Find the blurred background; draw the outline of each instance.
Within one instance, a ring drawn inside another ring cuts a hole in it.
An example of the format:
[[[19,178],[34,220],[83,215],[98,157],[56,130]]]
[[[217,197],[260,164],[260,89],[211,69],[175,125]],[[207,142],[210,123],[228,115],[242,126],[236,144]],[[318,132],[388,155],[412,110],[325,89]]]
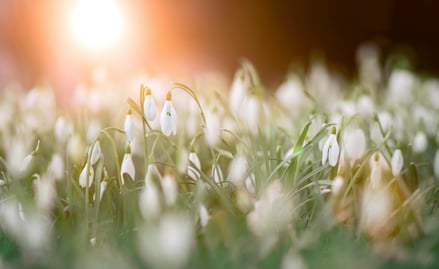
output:
[[[355,69],[355,52],[359,45],[366,41],[373,41],[382,48],[384,57],[396,51],[404,51],[420,70],[436,74],[439,69],[439,0],[377,0],[361,1],[339,0],[279,0],[275,1],[253,0],[234,1],[230,0],[188,0],[182,1],[158,0],[64,0],[1,0],[0,5],[0,86],[11,81],[20,81],[26,88],[45,80],[60,90],[71,91],[78,81],[87,80],[95,67],[104,66],[113,78],[123,78],[136,72],[164,73],[177,78],[191,76],[199,72],[213,70],[220,71],[231,77],[244,57],[254,63],[264,82],[269,85],[276,85],[283,79],[289,67],[293,64],[308,65],[310,58],[317,53],[348,76],[353,76]]]

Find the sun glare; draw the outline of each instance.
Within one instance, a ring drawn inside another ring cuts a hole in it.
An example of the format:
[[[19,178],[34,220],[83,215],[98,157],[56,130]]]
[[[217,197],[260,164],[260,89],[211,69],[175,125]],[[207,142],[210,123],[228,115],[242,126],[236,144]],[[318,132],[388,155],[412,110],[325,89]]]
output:
[[[119,6],[117,4],[114,0],[78,0],[73,7],[70,21],[73,34],[79,43],[84,46],[91,49],[102,49],[111,46],[120,36],[122,28],[122,18]]]

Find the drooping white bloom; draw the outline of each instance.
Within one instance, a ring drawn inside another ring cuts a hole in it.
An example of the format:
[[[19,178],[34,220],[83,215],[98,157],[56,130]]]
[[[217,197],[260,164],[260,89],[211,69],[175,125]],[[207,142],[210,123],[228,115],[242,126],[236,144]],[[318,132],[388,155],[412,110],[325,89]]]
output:
[[[96,164],[99,159],[101,158],[101,153],[102,155],[99,139],[94,145],[91,152],[90,162],[92,165]]]
[[[220,183],[222,182],[224,178],[223,177],[223,173],[219,164],[218,163],[214,163],[212,166],[211,171],[212,177],[214,182],[216,183]]]
[[[196,180],[200,179],[200,178],[201,164],[198,155],[197,156],[196,152],[193,151],[189,153],[189,159],[190,163],[188,164],[187,173],[189,177],[196,181]]]
[[[357,110],[361,117],[368,118],[372,117],[375,111],[375,105],[373,100],[370,96],[366,95],[362,95],[358,98],[357,103]]]
[[[388,100],[393,103],[409,103],[412,99],[412,90],[415,84],[416,80],[415,76],[411,72],[404,70],[394,70],[391,74],[389,79],[388,92]]]
[[[350,160],[354,161],[360,159],[363,155],[366,149],[366,138],[364,133],[362,129],[358,128],[351,130],[347,130],[345,131],[343,136],[344,140],[344,148],[345,152],[349,158]]]
[[[154,184],[155,179],[160,180],[162,180],[162,177],[156,165],[152,163],[153,164],[149,164],[147,170],[145,177],[145,184],[146,186],[155,185],[155,182]]]
[[[157,112],[157,110],[155,102],[151,94],[151,91],[148,87],[146,90],[146,94],[143,106],[144,111],[144,115],[147,120],[151,122],[152,121],[155,119]]]
[[[240,186],[243,184],[248,167],[247,160],[242,154],[237,154],[233,159],[230,164],[229,166],[228,173],[229,180],[234,184],[238,186]]]
[[[58,143],[65,143],[70,135],[71,135],[73,131],[73,127],[71,123],[67,121],[64,117],[61,116],[57,118],[55,123],[54,128],[55,137]]]
[[[194,226],[190,217],[184,214],[168,213],[163,216],[157,225],[146,225],[139,228],[138,244],[139,252],[142,259],[153,268],[184,268],[190,257],[194,240]]]
[[[236,115],[238,115],[242,107],[242,104],[246,97],[248,84],[243,70],[239,70],[235,75],[235,77],[231,87],[229,100],[230,102],[230,110]]]
[[[56,191],[53,182],[54,181],[49,178],[45,177],[42,178],[38,175],[36,175],[36,179],[33,181],[35,194],[35,200],[37,208],[44,212],[47,212],[51,210],[55,204],[56,195]]]
[[[105,193],[106,187],[107,189],[108,182],[105,180],[103,180],[100,184],[99,199],[99,201],[101,201],[104,193]]]
[[[201,204],[200,207],[199,212],[200,224],[202,228],[206,227],[209,221],[210,216],[209,215],[208,211],[204,204]]]
[[[382,183],[382,166],[379,160],[383,157],[377,151],[371,158],[370,163],[371,167],[370,178],[370,185],[372,189],[376,189],[380,187]]]
[[[213,147],[217,146],[220,141],[221,135],[221,120],[216,109],[212,109],[210,110],[206,110],[205,116],[206,118],[205,139],[209,146]]]
[[[47,169],[47,173],[55,179],[57,180],[61,180],[64,176],[64,161],[60,154],[58,153],[53,155],[51,160],[49,164]]]
[[[131,179],[131,180],[135,180],[135,169],[131,153],[127,152],[129,153],[125,153],[123,159],[121,166],[121,174],[122,184],[124,184],[124,175],[128,175]]]
[[[93,166],[88,163],[87,162],[80,174],[79,179],[79,183],[82,188],[85,188],[86,186],[91,187],[94,177],[94,171]],[[88,177],[87,175],[88,172]]]
[[[161,184],[165,200],[167,206],[171,206],[174,205],[177,199],[178,193],[178,189],[175,177],[172,176],[168,174],[166,174],[161,181]]]
[[[337,164],[339,156],[340,151],[339,146],[337,141],[336,130],[336,129],[337,128],[333,127],[329,136],[323,147],[322,158],[322,165],[323,165],[328,161],[330,166],[335,167]]]
[[[418,131],[413,140],[412,150],[416,153],[420,153],[424,152],[427,148],[428,144],[427,138],[425,133],[421,131]]]
[[[161,125],[162,132],[167,136],[174,134],[175,136],[177,129],[177,115],[171,101],[172,100],[172,96],[170,91],[168,91],[163,109],[162,109],[160,121]]]
[[[241,116],[243,120],[247,125],[247,126],[252,133],[257,133],[259,127],[261,122],[261,117],[263,116],[261,104],[259,98],[253,94],[249,96],[248,96],[246,100],[245,101],[244,108],[241,113]]]
[[[392,174],[395,177],[399,176],[401,172],[403,165],[403,157],[402,153],[400,149],[396,149],[393,154],[391,162]]]
[[[333,196],[338,196],[341,192],[342,189],[344,185],[344,181],[345,181],[343,177],[341,176],[336,176],[334,180],[332,182],[331,191]]]
[[[149,219],[150,218],[154,219],[158,217],[161,211],[160,196],[159,190],[157,188],[154,184],[149,184],[145,186],[145,187],[141,192],[139,198],[139,207],[142,215],[145,219]]]
[[[128,112],[125,118],[124,125],[124,129],[127,142],[130,143],[134,138],[134,127],[133,118],[131,110],[128,110]]]

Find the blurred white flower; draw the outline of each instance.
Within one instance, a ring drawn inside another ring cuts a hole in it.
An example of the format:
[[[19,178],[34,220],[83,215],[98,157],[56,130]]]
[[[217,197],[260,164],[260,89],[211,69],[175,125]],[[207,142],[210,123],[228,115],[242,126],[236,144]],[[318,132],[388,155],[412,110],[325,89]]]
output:
[[[55,204],[56,194],[56,190],[54,185],[54,181],[50,178],[46,176],[41,177],[38,175],[36,175],[33,184],[35,196],[36,207],[43,212],[49,212],[53,208]]]
[[[167,206],[173,206],[175,203],[177,199],[178,193],[178,188],[177,183],[175,177],[168,174],[164,175],[161,181],[160,180],[161,184],[163,193],[165,201]]]
[[[338,196],[341,192],[342,189],[344,185],[344,181],[345,181],[343,177],[341,176],[336,176],[334,180],[332,182],[331,191],[333,196]]]
[[[170,91],[168,91],[163,109],[162,110],[160,120],[162,132],[167,136],[174,134],[175,136],[177,129],[177,115],[175,110],[172,104],[172,96]]]
[[[248,167],[247,159],[243,155],[238,153],[234,157],[231,162],[229,166],[228,173],[228,177],[231,182],[236,185],[239,186],[243,185],[247,171]]]
[[[284,108],[291,112],[293,112],[295,117],[300,111],[310,108],[312,104],[308,97],[306,95],[304,91],[302,83],[297,75],[294,74],[289,76],[287,80],[279,86],[275,94],[276,98]]]
[[[127,114],[125,118],[124,125],[124,129],[127,142],[130,143],[134,138],[134,127],[133,118],[131,110],[128,110]]]
[[[425,133],[421,131],[418,131],[413,139],[412,149],[414,153],[420,153],[424,152],[427,148],[428,144],[427,137]]]
[[[328,161],[330,166],[335,167],[337,164],[339,156],[340,151],[339,146],[337,140],[336,129],[337,128],[333,127],[329,136],[323,147],[322,158],[322,165],[323,165]]]
[[[211,171],[211,175],[213,179],[214,182],[218,184],[219,183],[223,182],[224,179],[223,174],[221,167],[218,163],[214,163],[212,166]]]
[[[295,252],[290,251],[283,257],[281,265],[281,269],[305,269],[307,268],[306,264],[304,260],[299,254]]]
[[[144,189],[140,192],[139,199],[139,206],[142,216],[146,219],[155,219],[160,215],[161,209],[160,198],[160,194],[158,188],[154,185],[156,184],[147,184],[149,185],[145,185]]]
[[[189,159],[190,163],[188,164],[187,173],[189,177],[196,181],[200,179],[201,164],[197,154],[193,151],[192,150],[189,154]]]
[[[54,127],[54,129],[55,137],[58,143],[65,143],[69,137],[73,132],[73,127],[72,123],[66,120],[63,116],[59,116],[56,120]]]
[[[245,99],[243,106],[243,108],[240,115],[242,119],[246,124],[250,132],[254,134],[258,132],[259,127],[261,123],[263,114],[261,101],[259,99],[255,94],[251,94]]]
[[[126,183],[125,182],[124,177],[125,179],[125,175],[128,175],[130,179],[134,181],[135,179],[135,168],[132,157],[131,153],[127,152],[124,155],[123,160],[121,166],[121,174],[122,184]]]
[[[148,88],[147,87],[144,103],[143,105],[144,115],[147,120],[151,122],[154,121],[154,120],[156,116],[157,110],[155,102],[151,94],[151,90]]]
[[[411,72],[404,70],[393,70],[390,76],[388,84],[388,102],[391,104],[396,104],[400,103],[407,104],[412,101],[412,90],[414,86],[416,81],[415,76]]]
[[[106,180],[103,180],[100,184],[99,197],[99,201],[101,201],[107,187],[108,183]]]
[[[403,157],[402,153],[400,149],[396,149],[393,154],[391,162],[392,174],[395,177],[399,176],[401,172],[403,165]]]
[[[221,135],[221,120],[220,116],[217,111],[214,107],[214,109],[209,109],[205,111],[206,124],[205,131],[205,137],[206,141],[209,146],[213,147],[217,146],[220,141]]]
[[[209,221],[210,217],[207,209],[204,204],[201,204],[199,210],[199,214],[200,224],[202,228],[206,227]]]
[[[351,161],[355,161],[359,159],[364,155],[366,148],[366,138],[364,133],[362,129],[358,128],[354,128],[356,129],[345,129],[344,134],[343,132],[344,147],[344,151],[347,155],[348,157]]]
[[[88,163],[86,163],[83,169],[80,174],[79,179],[79,183],[82,188],[84,188],[87,186],[90,188],[93,182],[94,176],[94,171],[93,166]],[[88,172],[88,177],[87,175]]]
[[[362,95],[358,98],[357,103],[357,110],[360,116],[364,117],[365,118],[371,118],[375,112],[375,104],[373,100],[370,96],[366,95]]]
[[[90,162],[94,166],[101,157],[102,153],[99,140],[95,142],[91,151]]]
[[[370,185],[372,189],[377,189],[383,184],[382,180],[383,166],[382,162],[384,157],[379,152],[375,152],[377,153],[373,154],[370,160],[371,171],[370,174]]]
[[[84,142],[81,137],[78,133],[74,133],[68,140],[67,145],[67,150],[69,158],[75,163],[79,163],[82,159],[85,151],[85,146]]]
[[[48,166],[47,170],[47,174],[57,180],[59,180],[63,179],[65,170],[64,165],[64,161],[63,159],[59,153],[57,153],[53,155],[51,160]]]
[[[255,184],[255,177],[253,173],[252,173],[248,175],[248,176],[245,180],[245,186],[248,192],[254,196],[256,195]]]
[[[146,225],[139,230],[138,243],[139,252],[144,261],[154,268],[184,268],[190,257],[194,240],[194,231],[193,224],[190,217],[186,215],[173,213],[175,214],[167,214],[162,217],[157,225]]]
[[[242,104],[244,101],[246,97],[247,93],[248,83],[246,79],[245,74],[243,70],[239,70],[235,75],[230,91],[230,95],[229,99],[230,109],[231,110],[233,114],[238,115],[240,114],[240,110],[242,109]]]

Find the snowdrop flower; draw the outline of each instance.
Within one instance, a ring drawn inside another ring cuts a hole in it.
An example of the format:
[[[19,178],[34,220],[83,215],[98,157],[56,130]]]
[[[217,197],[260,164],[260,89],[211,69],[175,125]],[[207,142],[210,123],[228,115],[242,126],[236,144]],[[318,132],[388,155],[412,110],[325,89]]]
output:
[[[157,110],[155,102],[151,94],[151,90],[148,88],[146,88],[146,94],[143,106],[144,111],[144,115],[147,120],[151,122],[152,121],[155,119],[157,112]]]
[[[60,154],[58,153],[54,155],[53,155],[51,160],[49,164],[47,169],[47,173],[55,179],[57,180],[61,180],[63,178],[64,174],[64,161]]]
[[[165,200],[167,206],[171,206],[174,205],[177,199],[178,193],[178,189],[175,177],[174,177],[170,175],[165,175],[161,181],[161,184]]]
[[[93,147],[91,152],[90,163],[93,165],[97,163],[97,162],[101,157],[101,149],[99,140],[97,141],[96,141]]]
[[[341,176],[336,176],[334,180],[332,182],[331,191],[333,196],[338,196],[341,192],[342,189],[344,185],[344,181],[345,181],[343,177]]]
[[[172,96],[170,91],[169,90],[166,96],[166,99],[163,110],[162,110],[160,119],[162,132],[167,136],[171,135],[171,133],[175,135],[177,130],[177,115],[171,101],[172,100]]]
[[[209,221],[210,216],[209,215],[208,211],[204,204],[201,204],[199,210],[200,224],[202,228],[206,227]]]
[[[101,201],[104,193],[107,187],[108,183],[106,180],[103,180],[100,184],[99,200],[100,201]]]
[[[412,150],[416,153],[420,153],[424,152],[427,148],[428,144],[427,138],[425,133],[421,131],[419,131],[415,136],[413,140]]]
[[[366,138],[364,133],[362,129],[358,128],[351,130],[345,130],[343,137],[344,139],[344,150],[347,155],[351,161],[355,161],[361,158],[363,155],[365,151],[366,147]]]
[[[247,126],[252,133],[257,133],[259,127],[261,122],[261,118],[263,115],[263,113],[260,100],[259,99],[255,94],[251,94],[253,95],[248,96],[245,102],[244,110],[243,110],[241,114],[242,118],[247,125]]]
[[[322,158],[322,165],[323,165],[328,161],[330,166],[335,167],[337,164],[339,156],[340,151],[339,146],[337,141],[336,130],[336,129],[337,128],[333,127],[329,136],[323,147]]]
[[[194,232],[194,226],[190,217],[186,214],[168,213],[163,216],[157,225],[146,225],[140,228],[137,242],[140,255],[145,262],[153,268],[185,268],[186,263],[189,261],[193,246],[195,233]]]
[[[244,71],[241,68],[235,75],[235,77],[231,87],[229,100],[230,102],[230,110],[236,115],[238,115],[240,111],[247,94],[247,89],[248,85],[245,75]]]
[[[395,177],[399,176],[401,172],[403,165],[403,157],[402,153],[400,149],[396,149],[393,154],[391,162],[392,174]]]
[[[236,185],[241,186],[243,183],[248,167],[247,161],[245,157],[241,154],[237,154],[230,163],[228,173],[229,171],[229,178],[232,183]]]
[[[223,180],[223,173],[219,164],[218,163],[214,163],[211,170],[213,181],[216,183],[221,183]]]
[[[357,103],[357,110],[360,115],[361,116],[365,118],[371,118],[373,115],[375,111],[375,105],[373,100],[370,96],[366,95],[362,95],[358,98]]]
[[[196,152],[192,151],[189,154],[189,160],[191,163],[190,162],[187,169],[187,173],[189,177],[196,181],[196,180],[200,179],[200,175],[201,167],[200,161]]]
[[[127,142],[130,143],[134,138],[134,127],[133,118],[132,114],[131,109],[129,109],[125,118],[124,125],[124,129]]]
[[[214,147],[220,142],[221,134],[221,120],[219,115],[215,108],[213,109],[207,110],[205,114],[206,118],[205,139],[209,146]]]
[[[131,153],[130,151],[129,151],[125,153],[123,159],[121,166],[121,174],[122,184],[124,184],[124,175],[128,175],[131,179],[131,180],[135,180],[135,169]]]
[[[411,72],[403,70],[394,70],[391,74],[389,79],[388,92],[388,100],[392,103],[409,103],[412,99],[411,100],[412,94],[412,90],[415,84],[416,80],[415,76]]]
[[[38,175],[36,175],[36,179],[33,182],[34,189],[35,193],[35,200],[37,208],[44,212],[48,212],[52,209],[55,204],[56,195],[56,191],[53,182],[50,178],[44,177],[42,178]]]
[[[381,159],[383,158],[380,153],[376,152],[371,158],[370,163],[371,167],[370,178],[370,184],[372,188],[373,189],[377,189],[382,183],[382,168]]]
[[[88,163],[87,162],[80,174],[79,179],[79,183],[82,188],[84,188],[87,186],[90,188],[93,182],[94,176],[94,171],[93,166]],[[88,172],[88,177],[87,175]]]
[[[157,188],[154,184],[149,184],[145,186],[145,187],[141,192],[139,198],[139,207],[142,215],[145,219],[152,218],[154,219],[158,217],[161,211],[160,196],[159,190]]]
[[[73,131],[73,127],[71,123],[67,121],[64,117],[61,116],[57,118],[55,123],[54,128],[55,137],[58,143],[65,143]]]

